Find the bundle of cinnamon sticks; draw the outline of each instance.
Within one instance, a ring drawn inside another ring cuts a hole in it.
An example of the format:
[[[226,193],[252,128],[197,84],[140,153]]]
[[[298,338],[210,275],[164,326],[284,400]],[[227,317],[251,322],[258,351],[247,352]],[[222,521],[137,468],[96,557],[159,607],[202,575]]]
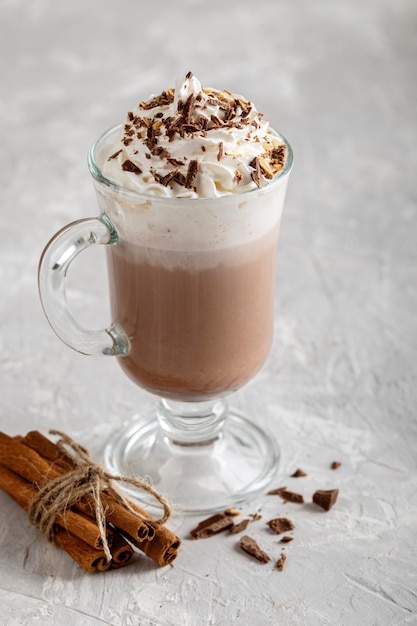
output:
[[[163,524],[155,524],[154,518],[131,501],[127,501],[136,514],[123,506],[109,493],[102,491],[100,496],[105,514],[105,539],[111,553],[111,559],[107,559],[103,546],[103,539],[96,519],[95,504],[90,496],[84,496],[72,506],[59,513],[55,520],[52,531],[54,541],[72,557],[86,572],[101,571],[126,565],[131,561],[136,548],[143,552],[161,566],[169,564],[176,558],[181,540]],[[41,489],[51,481],[70,472],[74,467],[74,459],[52,441],[37,431],[31,431],[27,435],[12,437],[0,432],[0,487],[24,509],[28,511],[32,503]]]

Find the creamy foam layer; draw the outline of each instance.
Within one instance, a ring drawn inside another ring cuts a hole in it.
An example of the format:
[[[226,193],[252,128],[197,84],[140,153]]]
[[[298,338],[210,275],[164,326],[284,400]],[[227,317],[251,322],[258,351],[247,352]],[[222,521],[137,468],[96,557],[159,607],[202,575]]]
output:
[[[276,176],[284,167],[287,156],[286,144],[257,110],[254,105],[243,97],[229,92],[202,88],[200,82],[190,72],[183,78],[178,79],[174,89],[170,89],[141,103],[129,113],[121,133],[116,142],[110,146],[102,166],[103,176],[119,185],[132,190],[165,197],[194,198],[211,198],[244,192],[261,187]]]
[[[288,178],[284,177],[258,190],[240,195],[233,194],[222,198],[181,200],[177,198],[149,197],[145,198],[122,190],[117,191],[96,183],[96,189],[100,208],[108,217],[120,235],[121,240],[137,245],[166,251],[199,252],[217,251],[253,243],[275,230],[281,218]],[[200,254],[200,263],[210,258]]]
[[[114,255],[128,256],[132,262],[138,265],[143,264],[162,267],[169,272],[180,270],[193,274],[206,270],[216,268],[237,268],[249,263],[255,262],[268,249],[275,245],[278,239],[279,232],[278,226],[256,240],[221,248],[215,247],[194,251],[179,249],[172,249],[161,246],[138,245],[131,242],[120,242],[113,253]]]

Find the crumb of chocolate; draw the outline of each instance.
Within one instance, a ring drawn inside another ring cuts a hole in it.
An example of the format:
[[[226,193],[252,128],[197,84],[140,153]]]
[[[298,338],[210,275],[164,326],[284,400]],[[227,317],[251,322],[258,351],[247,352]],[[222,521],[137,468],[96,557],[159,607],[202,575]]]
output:
[[[170,157],[166,160],[171,164],[175,166],[183,166],[184,164],[184,162],[182,160]]]
[[[247,535],[244,535],[240,540],[239,544],[242,549],[248,554],[252,556],[258,560],[263,563],[267,563],[271,560],[270,556],[260,548],[260,547],[254,539]]]
[[[253,521],[257,521],[261,519],[262,519],[262,515],[259,513],[252,513],[254,514],[249,514],[249,516],[252,520]]]
[[[267,492],[267,495],[279,495],[288,488],[284,486],[282,487],[276,488]]]
[[[224,117],[224,121],[227,122],[231,122],[235,116],[235,111],[230,105],[225,111]],[[243,113],[242,116],[243,118]]]
[[[220,142],[219,145],[219,147],[217,155],[217,159],[219,162],[222,158],[224,153],[223,150],[223,142]]]
[[[150,147],[151,151],[154,156],[157,156],[161,159],[167,158],[167,160],[170,156],[169,152],[164,147],[154,145]],[[182,165],[181,161],[180,164]]]
[[[195,97],[193,93],[191,93],[188,97],[185,103],[182,108],[182,113],[181,115],[183,124],[190,124],[193,110],[194,107]]]
[[[284,166],[286,155],[286,146],[283,144],[274,148],[273,149],[255,157],[249,164],[254,170],[251,175],[253,180],[260,189],[264,183],[262,176],[263,176],[267,179],[272,179]],[[251,123],[257,128],[257,124],[255,121]]]
[[[174,172],[170,172],[167,174],[163,176],[159,175],[160,174],[155,174],[155,178],[157,178],[158,182],[165,187],[167,187],[175,178],[175,176],[177,172],[176,171]]]
[[[185,177],[181,172],[177,171],[175,174],[174,179],[175,182],[182,186],[185,186]]]
[[[242,521],[238,523],[233,525],[230,529],[230,534],[236,534],[246,530],[250,520],[246,518],[242,520]]]
[[[149,110],[155,108],[159,106],[164,106],[168,105],[173,102],[174,98],[174,93],[173,89],[168,89],[167,91],[163,91],[160,95],[150,100],[141,102],[139,105],[140,109]]]
[[[262,188],[262,175],[260,163],[258,157],[255,157],[250,164],[250,166],[254,168],[254,170],[251,174],[251,177],[253,181],[254,181],[258,188]]]
[[[236,182],[239,183],[243,178],[243,176],[241,172],[237,169],[235,171],[235,175],[234,177]]]
[[[304,498],[302,494],[299,494],[291,491],[285,490],[279,494],[281,498],[285,501],[286,501],[299,504],[303,504],[304,502]]]
[[[152,151],[157,145],[157,133],[156,129],[152,126],[147,127],[146,137],[147,139],[145,143],[148,148],[148,149]]]
[[[336,502],[338,496],[339,490],[337,489],[333,489],[331,490],[318,490],[314,493],[312,497],[312,501],[326,511],[330,510]]]
[[[122,166],[122,170],[124,171],[131,172],[138,175],[142,173],[142,170],[135,164],[131,161],[127,159],[123,162]]]
[[[207,102],[210,106],[211,105],[222,107],[222,106],[224,103],[221,99],[212,95],[213,96],[208,97]],[[210,92],[205,92],[208,93]]]
[[[295,538],[288,535],[284,535],[280,540],[280,543],[288,543],[293,541],[294,539]]]
[[[332,470],[336,470],[341,466],[341,462],[337,461],[333,461],[330,466]]]
[[[277,561],[275,565],[276,567],[279,571],[283,571],[284,570],[287,558],[287,556],[283,553],[282,553]]]
[[[268,492],[268,495],[277,495],[281,497],[285,502],[289,502],[293,503],[302,504],[304,503],[304,498],[302,494],[299,494],[286,489],[287,488],[283,487]]]
[[[194,159],[189,163],[184,186],[189,189],[193,187],[198,171],[198,161]]]
[[[295,527],[292,521],[286,518],[275,518],[267,522],[268,526],[277,534],[280,534],[294,529]]]
[[[252,108],[250,105],[250,103],[247,103],[247,104],[242,111],[241,116],[242,119],[247,118],[250,113],[252,109]]]
[[[296,478],[301,477],[305,477],[308,475],[301,469],[299,468],[290,476]]]
[[[200,127],[196,124],[191,123],[187,123],[182,126],[182,131],[187,132],[185,133],[193,134],[197,133],[200,129]]]
[[[122,149],[119,150],[111,155],[112,156],[109,156],[107,160],[111,160],[116,158],[121,152],[122,154]]]
[[[283,144],[274,148],[273,148],[270,154],[271,155],[271,159],[276,165],[278,167],[282,168],[285,162],[286,154],[286,146]]]
[[[285,501],[283,502],[293,502],[296,504],[304,504],[304,498],[301,493],[296,493],[293,491],[288,490],[290,489],[280,489],[277,495]]]
[[[190,531],[190,534],[193,539],[201,539],[210,537],[221,532],[229,529],[233,526],[233,522],[231,518],[223,513],[219,513],[212,516],[206,519],[201,521],[195,528]]]
[[[210,123],[211,121],[210,129],[216,129],[221,128],[222,124],[222,122],[216,115],[212,114],[210,116]]]

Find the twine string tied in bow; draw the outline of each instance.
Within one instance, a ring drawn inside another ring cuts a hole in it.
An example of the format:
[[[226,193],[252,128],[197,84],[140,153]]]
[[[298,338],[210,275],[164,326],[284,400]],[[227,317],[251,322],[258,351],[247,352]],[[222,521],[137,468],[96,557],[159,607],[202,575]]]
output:
[[[105,556],[108,562],[112,557],[107,538],[105,511],[101,496],[103,491],[108,493],[127,510],[142,521],[147,521],[114,486],[114,482],[127,483],[150,494],[159,502],[163,509],[163,513],[160,518],[152,521],[152,525],[159,525],[165,523],[171,515],[171,508],[166,498],[156,490],[144,479],[111,474],[102,466],[94,461],[87,450],[76,442],[66,434],[52,429],[49,433],[60,437],[56,445],[63,454],[72,461],[73,468],[45,484],[31,502],[28,511],[30,521],[51,541],[53,537],[53,529],[58,516],[70,507],[86,497],[90,497],[94,505],[94,512],[102,543]]]

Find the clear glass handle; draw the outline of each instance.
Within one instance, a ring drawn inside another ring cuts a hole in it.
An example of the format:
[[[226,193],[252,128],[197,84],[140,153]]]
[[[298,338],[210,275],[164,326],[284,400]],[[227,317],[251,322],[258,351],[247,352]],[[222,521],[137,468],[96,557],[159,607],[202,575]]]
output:
[[[39,292],[44,312],[52,328],[61,340],[71,348],[81,353],[89,355],[124,355],[128,353],[129,345],[128,339],[121,326],[116,322],[106,329],[100,330],[87,330],[83,328],[76,322],[69,309],[66,296],[65,283],[67,272],[72,262],[79,253],[93,245],[102,244],[117,244],[118,238],[118,233],[105,214],[99,217],[83,219],[70,224],[57,233],[46,246],[40,259],[38,276]]]

